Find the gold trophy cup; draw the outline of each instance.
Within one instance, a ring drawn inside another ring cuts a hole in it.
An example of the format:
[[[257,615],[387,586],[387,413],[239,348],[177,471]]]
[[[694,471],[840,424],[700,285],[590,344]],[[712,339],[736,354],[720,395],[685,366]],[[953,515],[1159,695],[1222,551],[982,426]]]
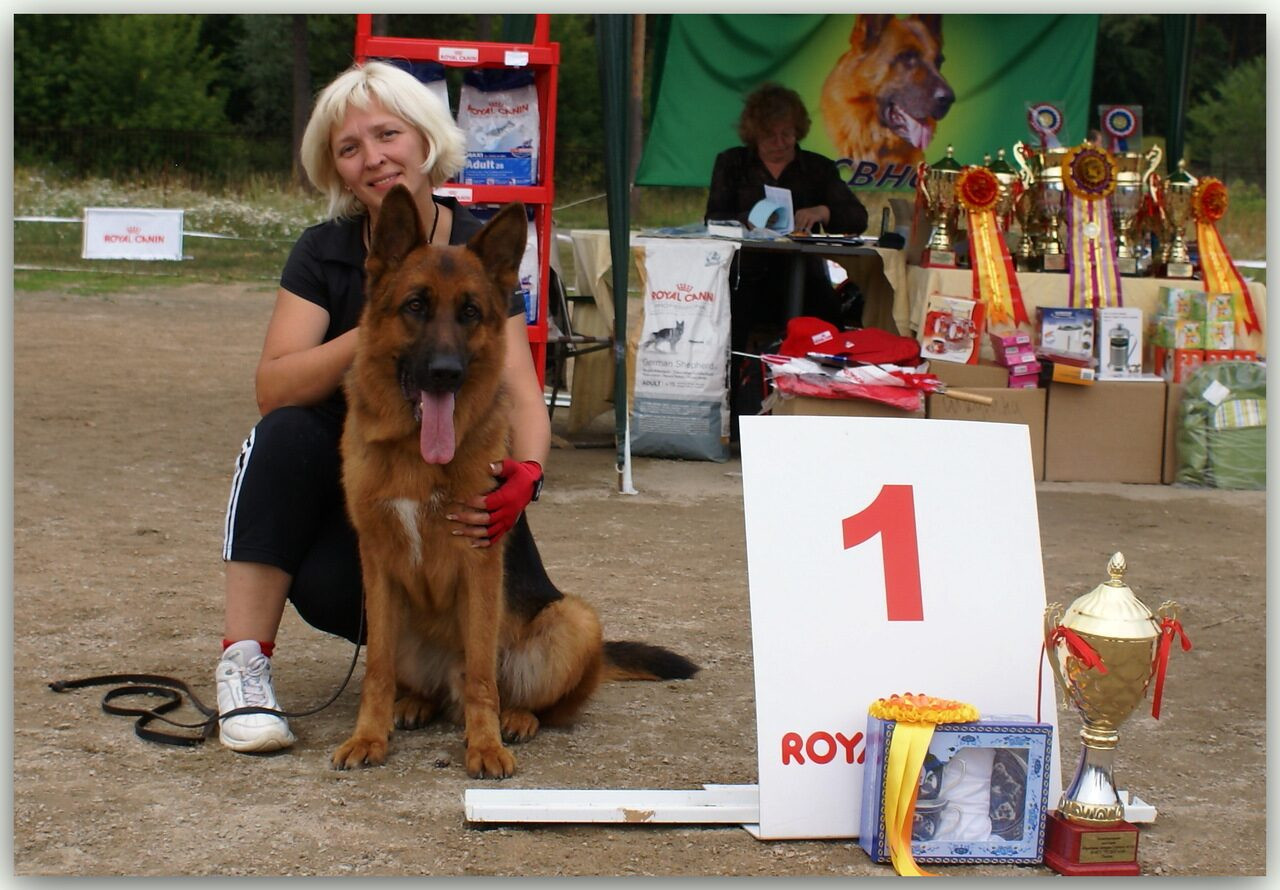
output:
[[[1155,671],[1155,659],[1161,628],[1155,616],[1122,580],[1127,567],[1122,553],[1115,553],[1108,564],[1110,579],[1073,602],[1064,614],[1059,603],[1050,604],[1045,614],[1046,651],[1053,671],[1071,706],[1081,715],[1084,724],[1080,734],[1082,749],[1074,776],[1048,820],[1044,862],[1059,873],[1074,875],[1137,875],[1137,829],[1123,820],[1124,808],[1113,782],[1112,768],[1119,727],[1144,698]],[[1176,604],[1165,602],[1159,611],[1176,615]]]
[[[954,247],[954,237],[958,212],[958,204],[955,194],[955,186],[963,167],[955,161],[953,145],[948,145],[945,157],[934,165],[922,163],[920,167],[917,186],[924,200],[932,234],[922,253],[921,266],[956,267],[956,253]]]
[[[1166,232],[1167,250],[1164,275],[1168,278],[1187,279],[1195,276],[1187,245],[1185,230],[1191,218],[1192,196],[1198,180],[1187,171],[1187,163],[1184,158],[1178,162],[1178,170],[1167,179],[1164,185],[1163,201],[1168,223]]]
[[[1042,232],[1039,250],[1042,257],[1042,271],[1066,271],[1067,259],[1061,235],[1062,220],[1065,213],[1067,191],[1063,181],[1061,164],[1070,148],[1040,149],[1036,155],[1039,167],[1036,177],[1037,202],[1041,212]]]
[[[1019,174],[1006,160],[1004,148],[999,148],[995,160],[984,157],[984,164],[996,178],[1000,185],[999,196],[994,210],[999,228],[1003,233],[1008,230],[1011,217],[1013,213],[1019,178]]]
[[[1143,199],[1150,188],[1150,179],[1163,158],[1163,151],[1157,143],[1144,155],[1134,152],[1124,152],[1115,155],[1117,163],[1116,187],[1111,197],[1112,220],[1116,235],[1116,256],[1117,268],[1121,274],[1131,276],[1139,274],[1138,264],[1139,252],[1137,227]]]
[[[1018,141],[1014,146],[1014,159],[1019,168],[1018,177],[1022,184],[1021,193],[1015,201],[1013,211],[1019,227],[1020,237],[1014,254],[1017,271],[1039,271],[1041,259],[1037,249],[1040,237],[1040,211],[1037,201],[1037,193],[1034,187],[1035,177],[1027,156],[1031,150]]]

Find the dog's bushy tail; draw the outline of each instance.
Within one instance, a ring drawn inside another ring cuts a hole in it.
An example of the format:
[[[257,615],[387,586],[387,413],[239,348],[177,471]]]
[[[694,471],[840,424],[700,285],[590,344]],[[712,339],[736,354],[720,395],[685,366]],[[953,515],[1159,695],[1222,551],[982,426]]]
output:
[[[605,680],[651,680],[690,679],[700,670],[699,666],[683,656],[662,647],[635,641],[605,641],[604,646]]]

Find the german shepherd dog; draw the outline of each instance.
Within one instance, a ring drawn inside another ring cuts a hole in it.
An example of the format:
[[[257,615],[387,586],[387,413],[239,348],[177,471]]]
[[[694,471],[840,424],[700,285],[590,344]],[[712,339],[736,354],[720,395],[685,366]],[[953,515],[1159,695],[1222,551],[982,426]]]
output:
[[[366,266],[366,296],[353,364],[345,380],[349,408],[341,444],[346,505],[358,535],[367,621],[366,670],[354,734],[333,753],[330,764],[339,769],[384,763],[392,728],[417,729],[439,714],[465,727],[467,773],[477,778],[512,776],[516,761],[502,741],[527,741],[544,725],[562,725],[573,718],[603,678],[662,679],[692,676],[698,666],[667,650],[641,643],[603,643],[599,619],[588,603],[557,591],[547,578],[524,519],[494,547],[476,548],[444,517],[451,504],[494,486],[489,464],[502,460],[508,449],[508,402],[501,383],[508,304],[526,243],[526,217],[521,204],[504,206],[465,246],[428,246],[412,194],[398,186],[383,201]],[[514,573],[503,593],[506,567]]]
[[[841,157],[878,162],[882,170],[890,164],[916,166],[924,159],[924,149],[930,142],[938,120],[945,116],[956,98],[953,90],[939,70],[943,62],[940,14],[900,17],[890,14],[861,14],[850,35],[850,49],[841,56],[824,82],[820,105],[827,131]]]

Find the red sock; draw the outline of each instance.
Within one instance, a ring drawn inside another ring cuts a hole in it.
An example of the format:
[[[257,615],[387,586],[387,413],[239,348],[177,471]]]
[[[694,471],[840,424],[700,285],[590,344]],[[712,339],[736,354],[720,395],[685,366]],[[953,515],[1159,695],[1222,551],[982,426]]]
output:
[[[258,641],[262,654],[268,658],[272,657],[274,649],[274,641]],[[222,647],[223,651],[238,641],[224,638],[222,641]]]

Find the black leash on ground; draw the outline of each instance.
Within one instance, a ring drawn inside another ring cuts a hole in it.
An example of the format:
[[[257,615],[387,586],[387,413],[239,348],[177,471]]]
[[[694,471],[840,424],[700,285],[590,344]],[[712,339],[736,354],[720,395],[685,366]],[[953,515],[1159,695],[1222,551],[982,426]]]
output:
[[[237,708],[220,715],[217,710],[204,704],[185,682],[164,675],[142,674],[111,674],[51,682],[47,685],[52,691],[60,693],[87,687],[122,684],[104,694],[101,704],[102,710],[108,714],[137,717],[134,726],[135,734],[141,739],[156,743],[188,747],[199,745],[216,733],[221,718],[254,713],[266,713],[288,718],[299,718],[315,714],[331,705],[345,689],[354,673],[361,647],[357,642],[346,676],[340,686],[326,702],[308,710],[294,712],[255,706]],[[191,723],[178,722],[163,715],[179,707],[183,701],[183,693],[189,698],[192,706],[207,718],[202,721]],[[116,699],[130,696],[150,696],[162,699],[160,703],[150,707],[128,706],[113,703]],[[171,733],[149,728],[151,721],[160,721],[179,728],[200,730],[197,735]],[[363,634],[363,612],[360,630],[357,634],[358,640]]]

